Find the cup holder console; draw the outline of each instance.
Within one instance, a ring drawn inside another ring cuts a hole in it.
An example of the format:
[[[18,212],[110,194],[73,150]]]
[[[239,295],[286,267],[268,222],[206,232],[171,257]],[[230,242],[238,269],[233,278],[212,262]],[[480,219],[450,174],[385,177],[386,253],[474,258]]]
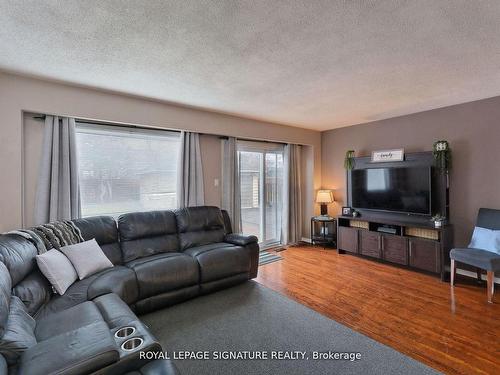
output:
[[[121,345],[121,349],[128,352],[133,351],[140,347],[143,343],[145,341],[141,338],[139,337],[135,337],[127,340]]]
[[[117,332],[116,330],[115,334],[114,334],[116,338],[125,338],[130,336],[136,332],[136,328],[131,326],[121,327]]]

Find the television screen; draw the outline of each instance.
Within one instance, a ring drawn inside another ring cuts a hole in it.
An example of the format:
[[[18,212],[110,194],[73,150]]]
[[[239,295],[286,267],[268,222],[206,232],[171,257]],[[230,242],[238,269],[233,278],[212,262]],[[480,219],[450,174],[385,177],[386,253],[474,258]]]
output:
[[[351,170],[352,206],[359,209],[367,209],[391,211],[408,213],[430,215],[431,213],[431,167],[408,167],[406,168],[380,168]]]

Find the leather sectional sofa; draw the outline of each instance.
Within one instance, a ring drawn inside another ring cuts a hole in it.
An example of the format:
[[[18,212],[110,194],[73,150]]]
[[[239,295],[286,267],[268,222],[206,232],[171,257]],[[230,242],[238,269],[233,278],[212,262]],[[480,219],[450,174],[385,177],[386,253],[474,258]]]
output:
[[[54,294],[49,283],[37,268],[35,258],[37,251],[32,243],[17,234],[0,235],[0,353],[0,374],[85,374],[89,373],[110,374],[178,374],[175,366],[168,360],[147,361],[139,358],[139,351],[164,351],[154,336],[136,315],[163,308],[200,295],[205,294],[243,282],[257,276],[259,246],[255,236],[244,236],[233,234],[227,213],[218,208],[205,206],[166,211],[131,213],[120,216],[117,222],[111,217],[100,216],[73,220],[85,240],[95,239],[114,266],[76,282],[62,295]],[[33,319],[32,327],[19,317],[27,312]],[[7,343],[1,340],[12,333],[17,341]]]

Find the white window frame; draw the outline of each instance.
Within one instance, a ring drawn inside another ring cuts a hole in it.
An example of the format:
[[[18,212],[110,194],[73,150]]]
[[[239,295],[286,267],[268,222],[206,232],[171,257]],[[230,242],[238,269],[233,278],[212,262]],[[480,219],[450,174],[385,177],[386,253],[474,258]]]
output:
[[[267,153],[280,153],[284,156],[284,144],[261,141],[257,141],[237,140],[237,145],[236,147],[238,152],[255,152],[262,153],[263,157],[261,158],[259,170],[260,172],[265,171],[265,157]],[[261,241],[259,242],[261,249],[266,249],[282,245],[281,225],[277,232],[279,232],[278,237],[270,240],[265,240],[266,214],[264,207],[265,197],[267,196],[266,185],[264,176],[261,175],[259,189],[259,199],[261,203],[260,216],[261,222],[260,237]],[[283,215],[283,207],[281,213]]]

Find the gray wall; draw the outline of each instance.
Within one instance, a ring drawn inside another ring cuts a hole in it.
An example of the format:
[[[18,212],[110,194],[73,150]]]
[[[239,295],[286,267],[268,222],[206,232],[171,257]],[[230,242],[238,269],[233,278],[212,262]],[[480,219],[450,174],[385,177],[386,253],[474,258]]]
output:
[[[448,140],[452,148],[453,164],[450,179],[450,219],[454,226],[455,244],[459,246],[468,244],[477,212],[480,207],[500,208],[500,97],[483,100],[354,126],[322,132],[322,187],[335,189],[337,213],[346,201],[345,191],[346,185],[343,161],[346,150],[352,149],[356,151],[356,156],[368,156],[374,150],[403,147],[405,152],[430,151],[434,141],[442,139]]]

